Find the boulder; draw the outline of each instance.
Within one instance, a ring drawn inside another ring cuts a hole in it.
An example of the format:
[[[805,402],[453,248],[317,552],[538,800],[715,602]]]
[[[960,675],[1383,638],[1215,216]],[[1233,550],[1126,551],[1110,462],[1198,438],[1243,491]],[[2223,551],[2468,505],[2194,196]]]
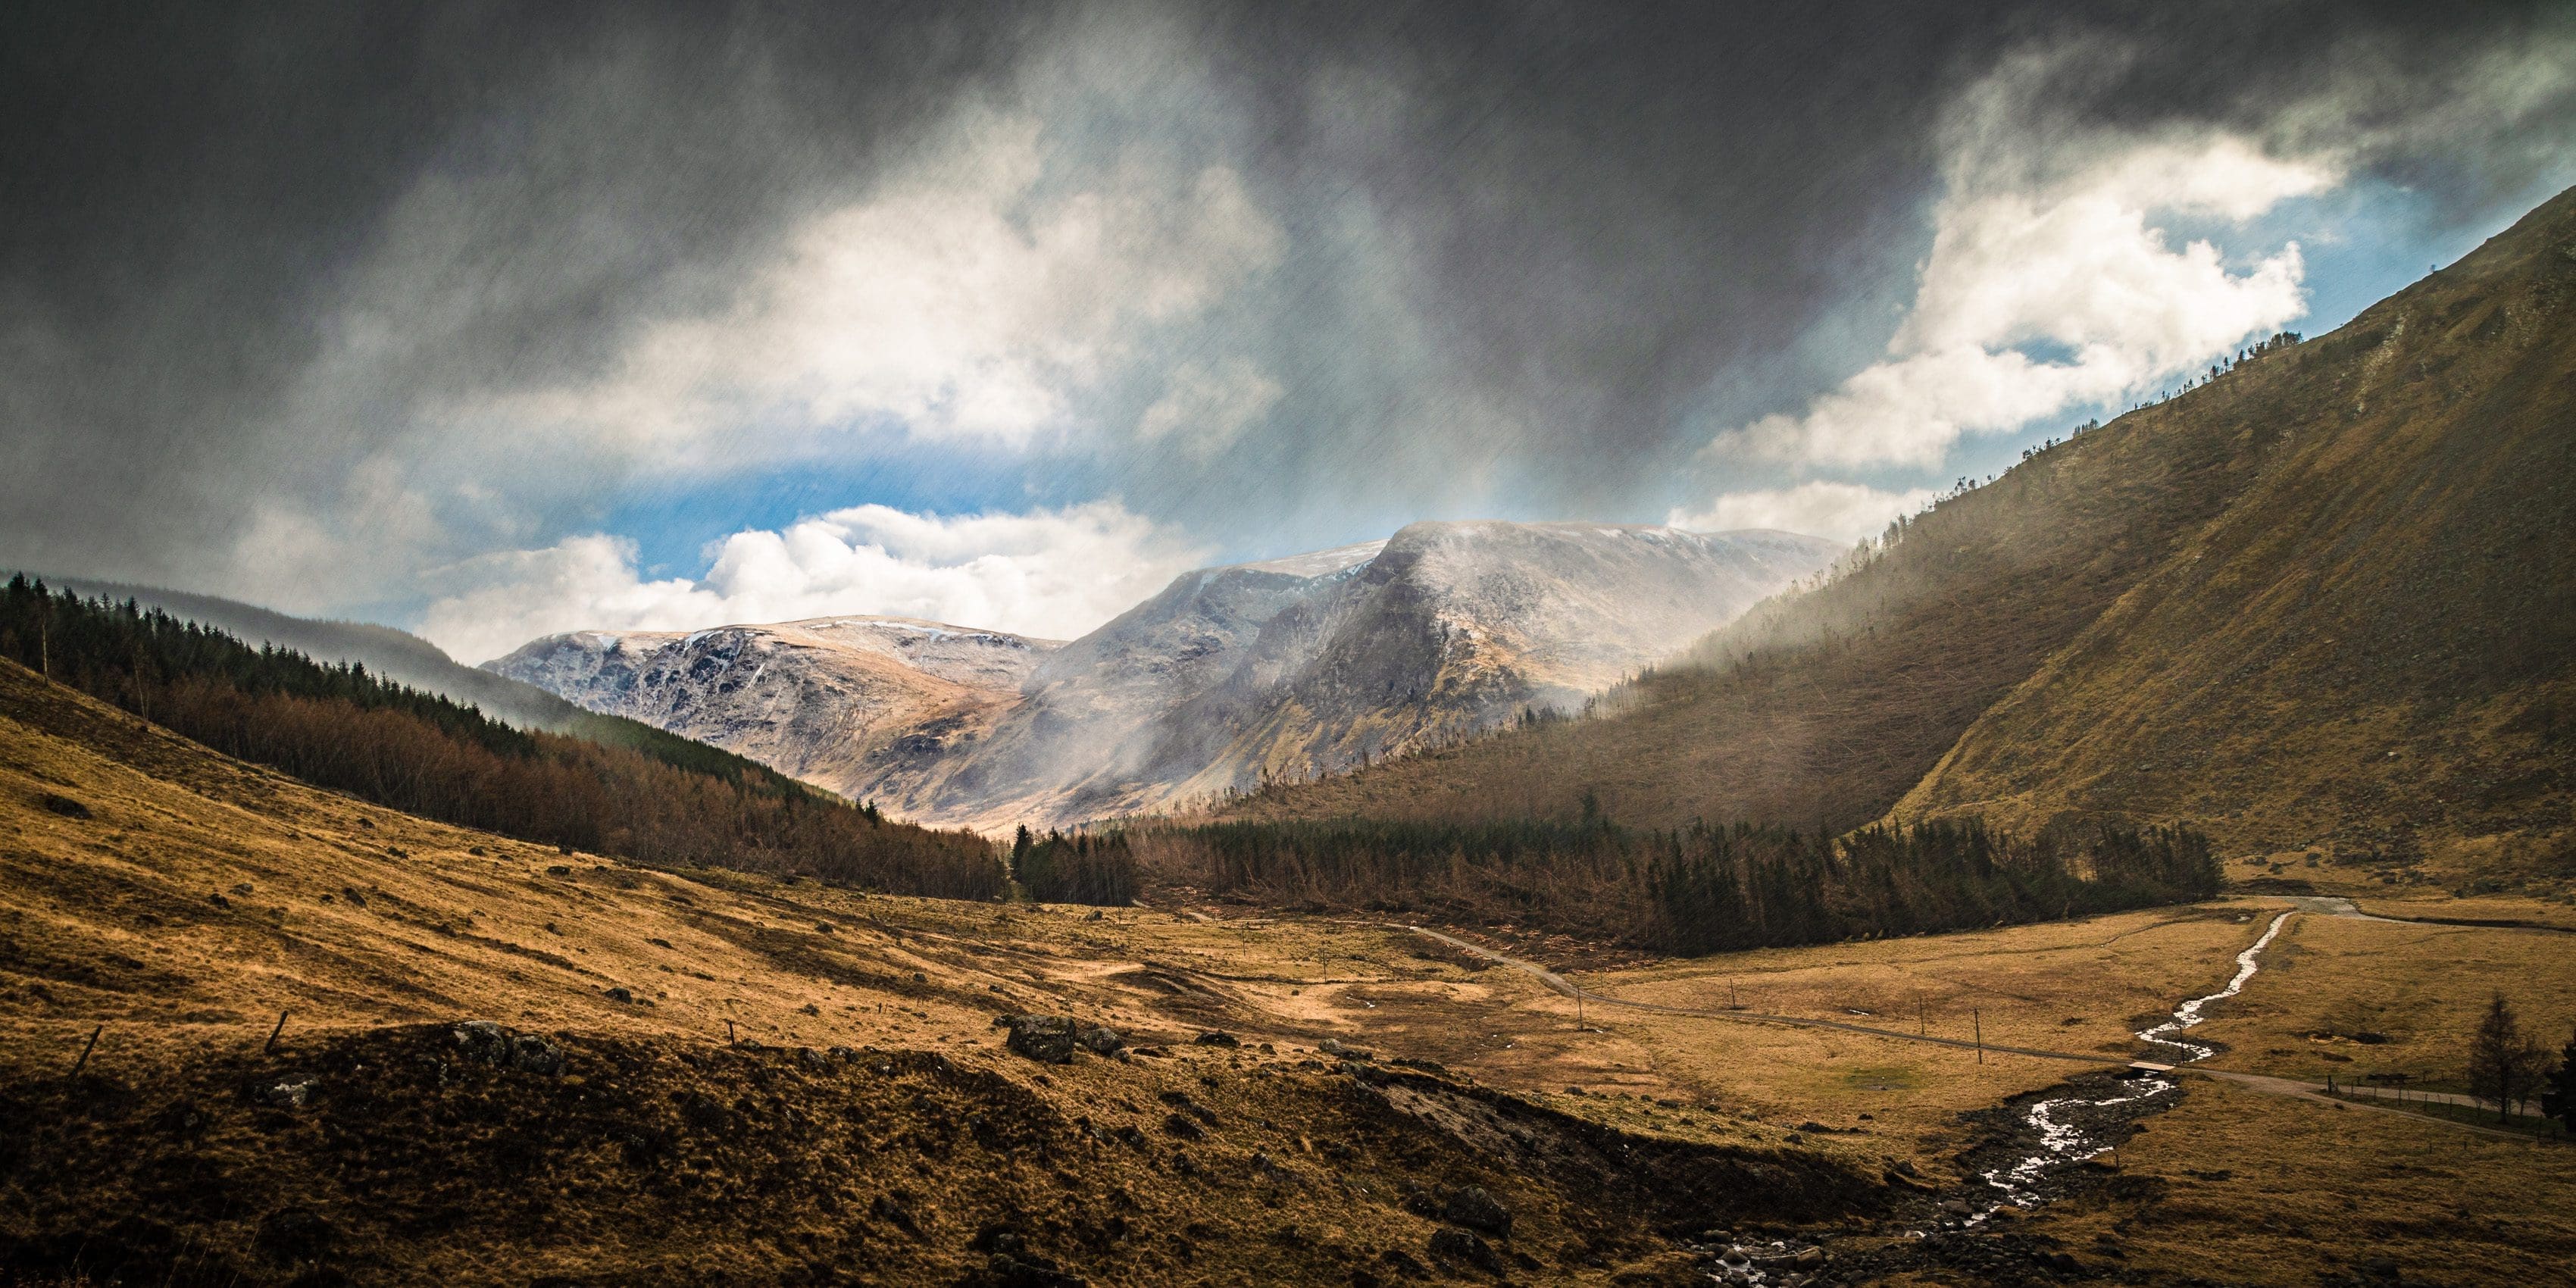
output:
[[[1346,1044],[1335,1038],[1327,1038],[1318,1044],[1318,1050],[1341,1059],[1359,1062],[1367,1062],[1373,1059],[1373,1054],[1370,1050]]]
[[[1076,1046],[1079,1027],[1070,1017],[1050,1016],[1009,1016],[1007,1048],[1014,1053],[1041,1063],[1062,1064],[1070,1062]]]
[[[1512,1213],[1481,1186],[1468,1185],[1447,1194],[1440,1213],[1444,1220],[1495,1235],[1507,1235],[1513,1222]]]
[[[1221,1030],[1204,1032],[1194,1039],[1195,1044],[1229,1048],[1237,1048],[1241,1046],[1240,1040],[1233,1034]]]
[[[470,1021],[458,1025],[451,1032],[466,1058],[521,1072],[550,1076],[562,1073],[568,1061],[563,1051],[550,1042],[533,1034],[514,1033],[493,1021]]]
[[[1125,1044],[1123,1036],[1108,1027],[1095,1025],[1079,1029],[1075,1036],[1075,1042],[1083,1048],[1105,1057],[1123,1048]]]

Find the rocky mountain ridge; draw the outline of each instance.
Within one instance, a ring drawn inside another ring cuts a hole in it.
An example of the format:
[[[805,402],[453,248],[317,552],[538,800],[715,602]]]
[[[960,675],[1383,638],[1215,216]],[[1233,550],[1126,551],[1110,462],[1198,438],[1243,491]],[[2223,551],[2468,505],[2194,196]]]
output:
[[[980,730],[1020,698],[1021,685],[1058,642],[903,618],[850,616],[768,625],[727,626],[690,632],[582,631],[543,637],[485,665],[489,671],[565,696],[592,710],[627,717],[749,756],[791,775],[857,798],[884,794],[902,783],[884,772],[961,733]]]
[[[487,667],[576,701],[719,745],[909,818],[998,829],[1152,810],[1287,778],[1305,778],[1472,733],[1535,712],[1563,712],[1825,565],[1840,548],[1820,539],[1767,530],[1705,535],[1649,525],[1414,523],[1387,540],[1190,573],[1094,632],[1061,646],[993,632],[867,617],[686,633],[582,632],[535,641]]]

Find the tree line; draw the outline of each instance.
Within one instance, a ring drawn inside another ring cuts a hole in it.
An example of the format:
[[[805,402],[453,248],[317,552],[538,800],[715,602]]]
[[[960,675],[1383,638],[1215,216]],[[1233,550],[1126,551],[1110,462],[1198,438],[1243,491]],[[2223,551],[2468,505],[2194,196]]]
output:
[[[328,665],[288,650],[251,647],[223,632],[140,607],[52,592],[20,575],[0,591],[0,655],[214,749],[389,808],[528,841],[664,865],[704,864],[939,897],[986,898],[1003,890],[1005,876],[980,838],[901,824],[710,748],[666,735],[610,745],[512,726],[442,697],[383,680],[358,665]]]
[[[1576,821],[1521,820],[1474,823],[1362,819],[1219,823],[1149,828],[1131,834],[1148,875],[1155,880],[1279,903],[1337,905],[1383,911],[1423,911],[1467,921],[1502,920],[1685,955],[1988,926],[2199,900],[2219,893],[2222,877],[2206,836],[2188,827],[2060,829],[2024,839],[1999,833],[1974,820],[1874,827],[1844,835],[1742,824],[1662,830],[1625,829],[1595,814]]]
[[[1138,870],[1132,847],[1122,831],[1095,836],[1081,832],[1069,837],[1053,830],[1040,839],[1024,825],[1017,830],[1009,860],[1011,875],[1037,902],[1124,906],[1132,902],[1139,890]]]

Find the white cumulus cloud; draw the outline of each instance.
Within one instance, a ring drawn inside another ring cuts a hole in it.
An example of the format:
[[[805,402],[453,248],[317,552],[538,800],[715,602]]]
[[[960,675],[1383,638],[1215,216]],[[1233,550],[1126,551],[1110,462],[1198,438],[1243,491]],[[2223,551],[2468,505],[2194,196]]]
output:
[[[1708,508],[1695,512],[1677,508],[1666,521],[1672,526],[1695,531],[1724,531],[1749,528],[1771,528],[1848,541],[1877,534],[1892,518],[1919,510],[1936,496],[1932,489],[1884,490],[1850,482],[1816,480],[1781,489],[1743,491],[1718,496]]]
[[[1145,328],[1194,316],[1278,260],[1285,237],[1252,200],[1237,172],[1222,166],[1191,168],[1140,152],[1067,186],[1050,180],[1041,124],[1031,116],[969,113],[943,152],[864,199],[809,218],[727,306],[703,315],[666,318],[642,328],[603,379],[516,395],[477,411],[512,423],[566,426],[666,463],[798,450],[833,429],[896,427],[916,437],[1019,443],[1066,424],[1078,398],[1128,360]]]
[[[638,574],[633,543],[607,535],[574,536],[545,548],[484,556],[446,571],[452,592],[430,604],[420,632],[462,660],[489,660],[541,635],[581,629],[686,629],[856,614],[905,616],[1049,638],[1070,638],[1088,631],[1205,560],[1206,552],[1111,500],[1052,510],[939,517],[872,504],[823,514],[777,530],[745,530],[716,543],[704,577],[646,580]]]
[[[2322,155],[2279,155],[2247,137],[2198,126],[2143,136],[2054,126],[2044,100],[2064,70],[2044,54],[2018,60],[1967,95],[1946,129],[1945,193],[1934,208],[1934,239],[1911,308],[1883,357],[1793,415],[1774,415],[1716,436],[1713,454],[1836,466],[1935,466],[1962,435],[1998,432],[2182,375],[2305,312],[2300,247],[2287,242],[2239,268],[2209,239],[2177,243],[2159,221],[2174,216],[2242,224],[2295,197],[2321,192],[2340,182],[2338,163]]]

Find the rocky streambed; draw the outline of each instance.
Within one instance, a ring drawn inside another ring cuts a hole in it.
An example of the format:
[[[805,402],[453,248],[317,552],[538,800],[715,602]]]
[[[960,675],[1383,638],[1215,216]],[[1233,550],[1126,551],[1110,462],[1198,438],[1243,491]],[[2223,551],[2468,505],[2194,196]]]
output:
[[[2061,1195],[2069,1170],[2125,1140],[2140,1119],[2167,1108],[2179,1098],[2180,1087],[2170,1070],[2216,1055],[2217,1047],[2186,1040],[2183,1035],[2204,1022],[2208,1006],[2238,995],[2259,971],[2262,955],[2297,909],[2278,913],[2254,943],[2235,956],[2237,970],[2221,990],[2181,1002],[2166,1021],[2134,1034],[2160,1059],[2143,1061],[2126,1072],[2089,1074],[2009,1103],[1997,1113],[1996,1133],[1965,1160],[1988,1189],[1957,1223],[1979,1224],[2004,1205],[2028,1207]]]

